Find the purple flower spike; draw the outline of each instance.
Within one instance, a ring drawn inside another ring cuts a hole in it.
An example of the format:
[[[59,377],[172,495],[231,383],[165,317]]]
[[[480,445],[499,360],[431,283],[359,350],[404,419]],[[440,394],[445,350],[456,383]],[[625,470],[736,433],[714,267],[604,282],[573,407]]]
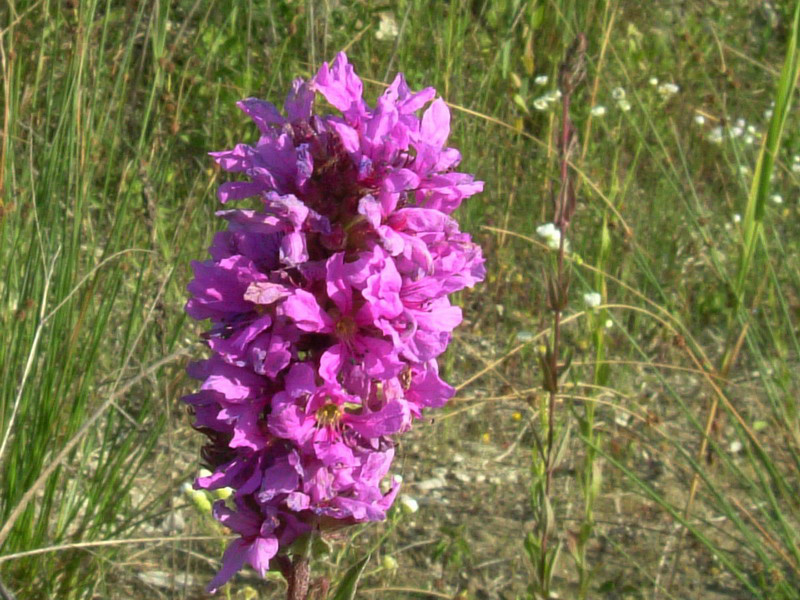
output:
[[[239,179],[222,184],[217,193],[222,204],[256,196],[263,204],[259,210],[226,209],[217,213],[228,226],[216,235],[209,251],[212,259],[195,263],[186,311],[192,318],[212,321],[205,337],[213,356],[190,366],[189,375],[202,381],[199,391],[184,398],[195,416],[194,427],[209,437],[201,456],[213,474],[196,480],[197,489],[234,488],[233,497],[215,504],[214,517],[239,536],[225,550],[221,569],[207,588],[213,593],[247,563],[263,576],[275,560],[284,565],[289,546],[301,535],[384,518],[399,489],[398,480],[381,489],[394,457],[393,437],[404,432],[429,409],[443,406],[455,391],[439,377],[437,361],[461,320],[461,308],[451,305],[448,295],[482,281],[485,273],[481,251],[450,215],[464,199],[482,190],[483,183],[454,170],[462,156],[446,146],[451,116],[446,103],[430,87],[413,94],[401,73],[371,107],[363,98],[363,84],[342,52],[309,81],[295,80],[284,104],[285,116],[271,103],[250,97],[237,104],[261,132],[257,143],[210,154],[223,170],[239,174]],[[314,114],[316,93],[341,112],[341,116]]]

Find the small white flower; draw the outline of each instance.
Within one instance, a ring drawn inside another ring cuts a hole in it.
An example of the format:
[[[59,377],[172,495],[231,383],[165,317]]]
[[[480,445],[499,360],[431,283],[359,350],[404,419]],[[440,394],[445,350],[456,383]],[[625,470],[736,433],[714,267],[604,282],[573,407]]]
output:
[[[547,97],[540,97],[534,100],[533,105],[536,110],[543,111],[547,110],[549,107],[549,103]]]
[[[545,240],[547,247],[553,250],[558,250],[560,246],[561,236],[560,230],[552,223],[547,223],[536,228],[536,233]],[[565,245],[564,243],[565,251],[568,247],[568,244],[565,239]]]
[[[754,136],[750,134],[746,134],[743,139],[744,143],[747,145],[751,145],[753,144],[755,140]]]
[[[399,495],[398,501],[402,510],[407,514],[411,514],[416,513],[419,509],[419,505],[417,501],[413,498],[405,494]]]
[[[631,110],[631,105],[629,101],[625,99],[620,99],[617,104],[619,109],[623,112],[627,112]]]
[[[743,447],[743,444],[738,440],[733,440],[729,445],[729,452],[732,454],[736,454],[742,451]]]
[[[737,224],[738,224],[741,222],[742,218],[740,214],[736,213],[735,213],[732,218],[734,223]]]
[[[738,126],[735,126],[729,129],[729,136],[732,138],[736,138],[740,137],[743,133],[743,128]]]
[[[740,165],[739,167],[739,171],[740,175],[745,176],[746,176],[750,174],[750,170],[748,166],[746,165]]]
[[[600,305],[602,301],[602,298],[600,294],[596,292],[588,292],[583,295],[583,299],[585,304],[590,308],[594,308]]]
[[[757,136],[757,130],[755,126],[753,125],[748,125],[746,129],[748,133],[755,136],[756,134]]]
[[[800,163],[800,155],[793,155],[792,160],[795,163]]]
[[[606,109],[605,107],[601,105],[597,105],[597,106],[592,107],[591,112],[592,116],[599,117],[603,117],[606,113]]]
[[[625,427],[629,425],[632,419],[631,414],[625,411],[614,409],[614,421],[618,426]]]
[[[618,100],[622,100],[626,98],[626,94],[625,90],[621,87],[614,87],[611,94],[613,99]]]
[[[549,101],[550,101],[554,102],[560,100],[562,97],[562,92],[558,89],[557,89],[548,93]]]
[[[784,200],[780,194],[774,194],[770,196],[770,200],[775,204],[779,204],[777,205],[783,204]]]
[[[705,124],[705,118],[704,116],[700,114],[696,114],[694,118],[694,122],[698,125],[701,126]]]
[[[546,85],[548,81],[548,76],[546,75],[537,75],[534,80],[534,84],[540,86]]]
[[[613,326],[613,322],[611,319],[607,319],[604,324],[605,328],[607,329],[611,329]]]
[[[380,21],[378,30],[375,34],[375,38],[381,41],[389,41],[397,38],[399,31],[397,23],[393,15],[387,12],[383,12],[379,14]]]
[[[717,144],[722,143],[723,139],[723,131],[722,127],[718,126],[710,131],[707,138],[710,142]]]
[[[793,173],[800,173],[800,162],[796,162],[792,164],[791,169]]]
[[[735,125],[740,128],[744,128],[743,129],[746,127],[746,123],[745,119],[741,118],[738,118],[736,121]]]
[[[666,99],[674,95],[678,92],[680,88],[675,84],[671,82],[667,82],[662,84],[658,86],[658,90],[659,94]]]
[[[554,223],[551,222],[537,227],[536,232],[539,236],[546,238],[555,236],[560,234],[560,230],[555,227]]]
[[[773,110],[771,109],[767,109],[766,111],[765,109],[764,115],[765,119],[771,119],[773,115]]]
[[[657,86],[659,82],[658,78],[656,77],[651,77],[649,80],[649,84],[652,86]]]

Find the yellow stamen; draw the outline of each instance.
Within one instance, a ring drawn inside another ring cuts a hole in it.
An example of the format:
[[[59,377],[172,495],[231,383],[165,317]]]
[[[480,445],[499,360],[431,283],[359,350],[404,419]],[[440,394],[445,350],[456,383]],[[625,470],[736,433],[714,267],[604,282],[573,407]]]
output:
[[[318,410],[316,414],[316,421],[319,426],[335,426],[341,418],[342,412],[341,407],[333,403],[327,403]]]

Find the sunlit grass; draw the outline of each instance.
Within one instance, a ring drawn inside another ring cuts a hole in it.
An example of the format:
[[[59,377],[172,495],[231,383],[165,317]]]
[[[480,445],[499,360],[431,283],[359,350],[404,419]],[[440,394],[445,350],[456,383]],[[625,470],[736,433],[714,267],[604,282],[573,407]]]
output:
[[[188,357],[203,355],[196,332],[183,316],[189,260],[202,259],[213,234],[216,186],[223,180],[205,154],[251,135],[234,101],[253,95],[281,104],[277,92],[344,48],[364,79],[380,82],[402,69],[414,89],[432,84],[454,108],[452,142],[465,156],[461,168],[486,181],[486,191],[460,208],[459,219],[486,249],[489,275],[481,289],[459,295],[467,320],[442,368],[460,391],[450,410],[414,434],[421,448],[432,447],[446,459],[473,442],[492,458],[484,481],[472,474],[458,489],[492,502],[500,513],[529,503],[525,466],[545,423],[536,349],[549,334],[542,273],[552,255],[535,229],[552,220],[551,200],[558,191],[558,102],[539,101],[555,91],[559,62],[578,31],[589,37],[587,82],[572,103],[581,149],[571,166],[579,186],[579,205],[569,238],[572,281],[563,334],[572,359],[557,406],[560,431],[574,425],[563,472],[552,495],[558,537],[565,545],[553,587],[565,598],[589,589],[588,597],[668,598],[729,596],[771,599],[800,597],[800,416],[797,411],[800,297],[796,155],[800,154],[793,86],[798,70],[792,7],[767,3],[657,3],[645,10],[633,2],[400,2],[379,7],[367,2],[106,2],[83,0],[75,2],[15,2],[0,12],[1,123],[0,156],[0,327],[0,582],[20,598],[188,597],[197,596],[220,559],[220,533],[179,491],[198,469],[197,440],[178,398],[189,389],[182,372]],[[531,512],[514,513],[518,532],[491,545],[463,512],[463,528],[439,520],[438,507],[425,504],[397,524],[364,529],[317,566],[335,579],[372,550],[361,587],[374,598],[422,588],[447,598],[462,590],[524,598],[528,582],[523,546]],[[568,558],[570,536],[589,523],[584,567]],[[491,589],[480,543],[503,560]],[[246,578],[259,597],[281,597],[280,585]],[[382,12],[396,20],[398,38],[378,38]],[[587,511],[585,489],[595,469],[600,494]],[[157,571],[177,576],[160,587],[138,575]],[[403,470],[428,469],[412,448]],[[491,483],[506,470],[521,473],[516,484]],[[589,291],[601,294],[599,307],[584,306]],[[382,91],[376,82],[365,93],[372,99]],[[465,500],[451,494],[449,511]],[[231,586],[231,598],[250,593]],[[186,527],[171,527],[180,512]]]

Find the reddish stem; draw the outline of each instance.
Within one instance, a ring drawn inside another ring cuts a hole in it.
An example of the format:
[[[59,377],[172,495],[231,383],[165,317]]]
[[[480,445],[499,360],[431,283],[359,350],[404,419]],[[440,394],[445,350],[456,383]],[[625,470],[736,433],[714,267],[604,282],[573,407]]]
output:
[[[307,600],[309,588],[310,572],[310,566],[308,558],[303,556],[299,556],[292,560],[285,556],[278,557],[278,567],[287,582],[287,600]]]

